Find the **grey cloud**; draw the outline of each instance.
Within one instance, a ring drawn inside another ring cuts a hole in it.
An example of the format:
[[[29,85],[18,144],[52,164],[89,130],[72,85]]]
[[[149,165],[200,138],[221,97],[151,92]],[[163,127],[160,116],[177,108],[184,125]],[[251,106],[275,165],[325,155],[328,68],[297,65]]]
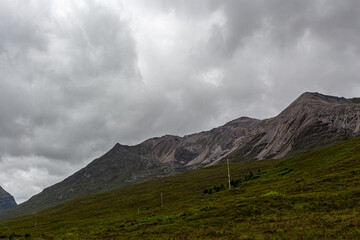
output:
[[[40,22],[48,18],[47,13],[49,9],[49,5],[48,1],[29,2],[13,1],[10,4],[6,1],[0,1],[0,36],[1,40],[0,45],[0,54],[16,55],[27,51],[32,48],[40,50],[46,49],[47,43],[46,38],[44,38],[42,31],[45,31],[45,26]],[[36,17],[30,13],[35,12],[37,13]]]
[[[274,92],[284,84],[296,79],[296,83],[301,86],[301,91],[308,89],[316,89],[336,94],[327,84],[331,81],[339,81],[339,77],[335,75],[334,66],[337,70],[353,68],[343,63],[347,62],[355,66],[359,55],[350,50],[359,48],[358,33],[359,23],[358,18],[359,4],[355,1],[344,2],[328,1],[226,1],[219,3],[218,7],[222,10],[226,20],[223,26],[216,25],[212,29],[213,33],[205,44],[206,48],[199,54],[202,66],[227,65],[233,63],[240,54],[235,54],[249,47],[253,48],[252,53],[256,54],[256,51],[262,51],[257,58],[248,60],[253,62],[250,67],[254,66],[255,61],[260,61],[269,56],[272,62],[270,69],[274,77],[276,71],[283,72],[286,79],[275,79],[271,80],[273,87],[268,89]],[[302,41],[315,42],[320,45],[319,48],[314,49],[314,58],[305,60],[300,51],[294,51]],[[303,58],[304,61],[311,60],[317,64],[304,65],[307,69],[299,69],[299,71],[305,71],[312,75],[302,79],[303,73],[298,74],[287,72],[290,65]],[[251,82],[244,79],[242,67],[238,65],[238,72],[232,71],[226,72],[233,78],[226,86],[232,86],[234,82],[239,81]],[[254,44],[254,35],[264,35],[261,40],[270,46],[258,50]],[[358,76],[358,72],[351,71],[339,74],[347,77],[345,82],[351,82],[350,86],[356,83],[352,80]],[[256,72],[251,71],[252,76],[248,76],[252,81],[257,78]],[[311,36],[307,39],[303,39],[307,34]],[[338,94],[346,94],[349,89]],[[316,88],[317,82],[320,87]],[[323,61],[320,64],[317,60]],[[287,87],[287,91],[292,90]],[[256,87],[258,90],[261,85]],[[330,75],[325,78],[326,74]],[[315,84],[311,84],[312,80]]]
[[[226,12],[227,20],[226,28],[228,28],[229,36],[227,42],[230,52],[237,48],[247,36],[251,35],[265,23],[271,24],[273,39],[273,44],[278,47],[291,46],[308,31],[309,31],[326,44],[334,44],[334,48],[354,47],[358,49],[359,35],[358,28],[360,24],[359,12],[360,6],[359,1],[348,1],[344,2],[332,1],[295,1],[278,0],[274,1],[227,1],[224,5],[224,11]]]

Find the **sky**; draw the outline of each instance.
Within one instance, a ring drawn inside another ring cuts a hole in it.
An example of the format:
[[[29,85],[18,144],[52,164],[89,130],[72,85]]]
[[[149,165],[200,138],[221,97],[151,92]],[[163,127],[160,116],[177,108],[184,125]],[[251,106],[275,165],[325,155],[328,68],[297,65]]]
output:
[[[245,116],[262,119],[274,117],[302,93],[307,91],[346,97],[360,97],[360,1],[354,0],[196,0],[112,0],[30,0],[0,0],[0,185],[15,197],[19,204],[45,188],[69,176],[109,150],[117,143],[132,145],[139,143],[151,137],[171,134],[180,136],[214,128],[238,117]]]

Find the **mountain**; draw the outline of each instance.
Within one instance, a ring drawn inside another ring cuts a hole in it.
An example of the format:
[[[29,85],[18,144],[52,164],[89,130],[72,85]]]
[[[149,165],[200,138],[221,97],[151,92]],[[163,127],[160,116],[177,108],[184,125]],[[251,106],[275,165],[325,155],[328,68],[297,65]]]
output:
[[[0,211],[1,211],[5,209],[10,208],[17,205],[15,201],[14,197],[7,192],[0,186]]]
[[[219,163],[227,158],[242,162],[272,158],[276,159],[298,154],[322,146],[340,142],[344,140],[360,136],[360,98],[348,99],[324,95],[317,93],[304,93],[299,97],[277,116],[269,119],[261,120],[245,117],[238,118],[222,126],[211,130],[189,135],[183,137],[167,135],[160,138],[152,138],[134,146],[129,146],[117,144],[107,153],[65,180],[50,187],[17,207],[0,213],[1,219],[35,212],[55,205],[61,202],[91,194],[121,187],[153,178],[205,167]]]
[[[136,146],[126,148],[130,151],[140,154],[139,149],[147,156],[162,163],[175,162],[189,168],[197,168],[215,164],[226,158],[235,158],[239,160],[254,160],[273,158],[280,158],[300,150],[306,150],[360,136],[360,98],[347,99],[323,95],[318,93],[304,93],[276,117],[264,120],[255,119],[244,117],[234,120],[220,127],[207,131],[182,137],[170,136],[150,139]]]

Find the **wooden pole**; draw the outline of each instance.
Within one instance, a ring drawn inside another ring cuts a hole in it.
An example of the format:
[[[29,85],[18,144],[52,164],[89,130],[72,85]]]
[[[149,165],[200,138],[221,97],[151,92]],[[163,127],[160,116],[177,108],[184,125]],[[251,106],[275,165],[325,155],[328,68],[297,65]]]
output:
[[[162,193],[160,194],[161,198],[161,207],[163,207],[163,197]]]
[[[229,165],[229,161],[227,158],[227,162],[228,174],[228,189],[231,189],[231,185],[230,170]]]

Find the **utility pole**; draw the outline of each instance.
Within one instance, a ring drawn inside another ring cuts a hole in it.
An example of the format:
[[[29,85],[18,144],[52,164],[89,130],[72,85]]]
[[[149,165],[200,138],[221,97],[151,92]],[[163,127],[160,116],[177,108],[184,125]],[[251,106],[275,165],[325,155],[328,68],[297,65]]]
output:
[[[230,172],[229,163],[229,159],[227,159],[227,163],[228,173],[228,189],[231,189],[231,185]]]
[[[161,198],[161,207],[163,207],[163,197],[162,193],[160,194]]]

